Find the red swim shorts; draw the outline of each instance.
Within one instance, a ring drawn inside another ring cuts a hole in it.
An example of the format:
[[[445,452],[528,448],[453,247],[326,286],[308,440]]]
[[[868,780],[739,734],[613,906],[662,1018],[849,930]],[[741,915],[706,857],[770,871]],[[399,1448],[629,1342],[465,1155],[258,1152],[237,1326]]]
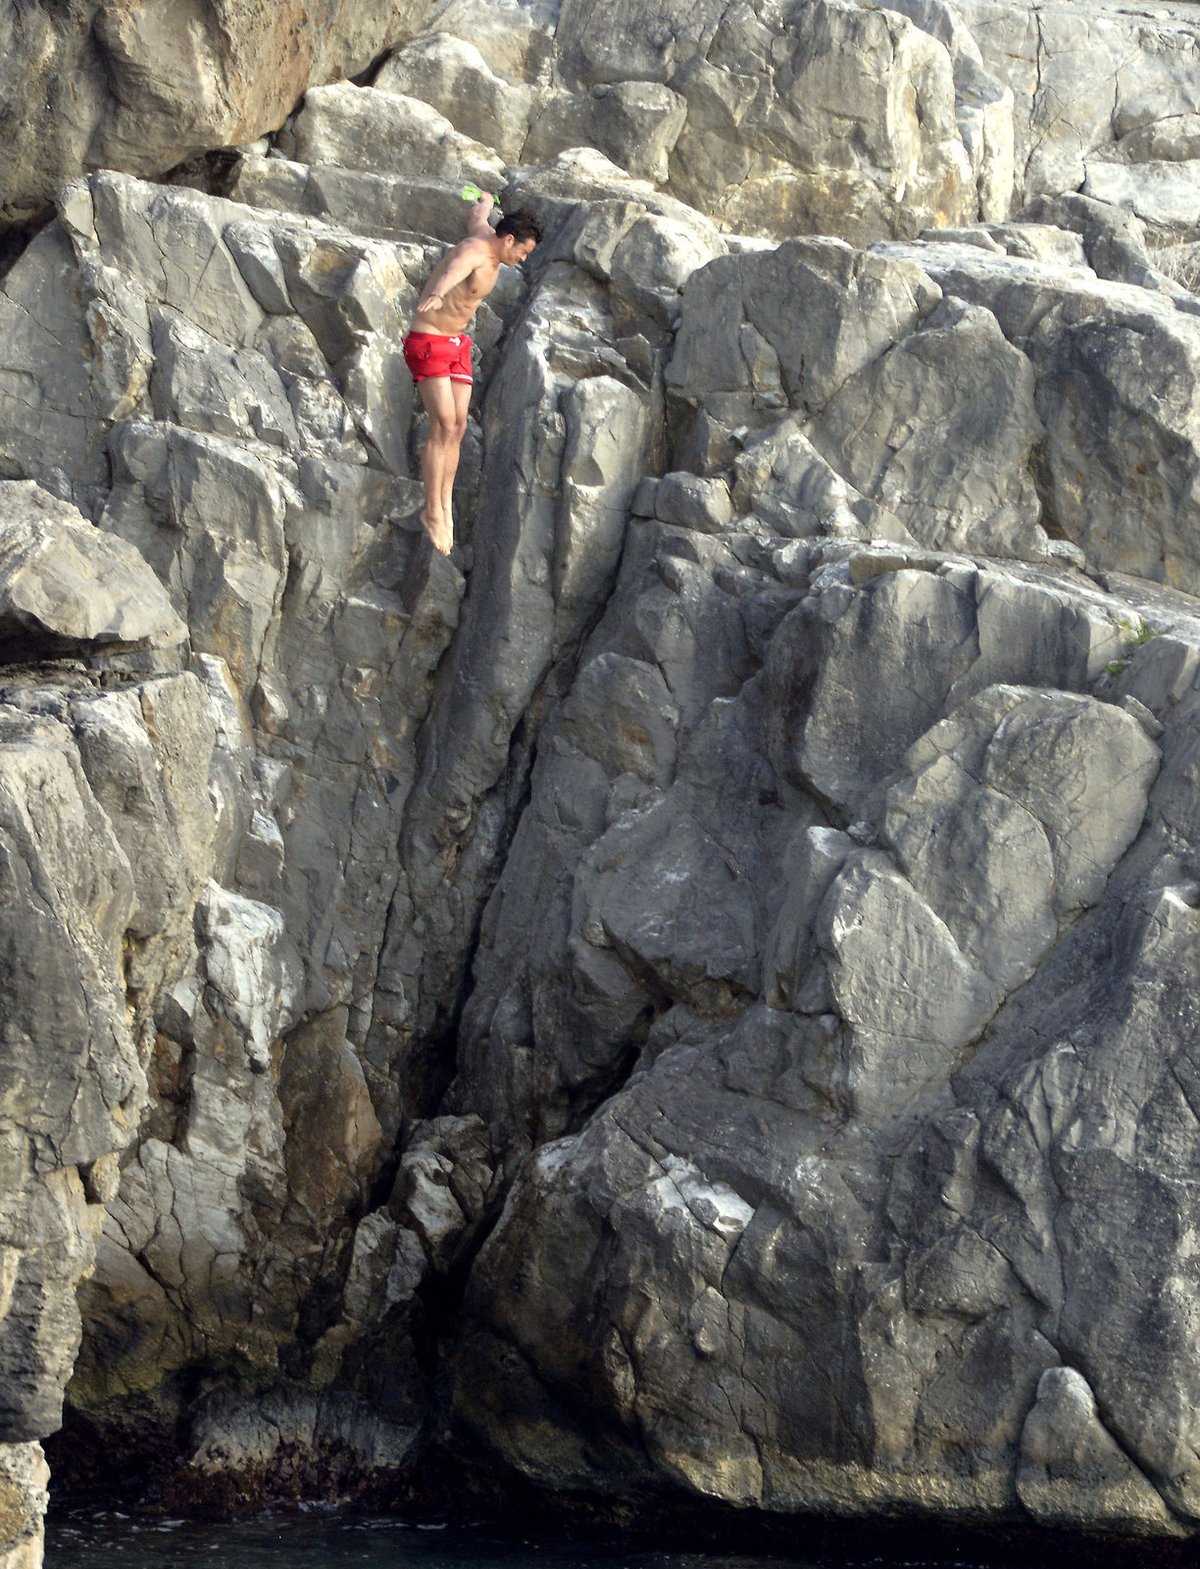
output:
[[[444,335],[413,331],[403,339],[403,350],[405,361],[416,384],[427,378],[447,377],[453,381],[471,384],[473,380],[471,357],[472,339],[464,334]]]

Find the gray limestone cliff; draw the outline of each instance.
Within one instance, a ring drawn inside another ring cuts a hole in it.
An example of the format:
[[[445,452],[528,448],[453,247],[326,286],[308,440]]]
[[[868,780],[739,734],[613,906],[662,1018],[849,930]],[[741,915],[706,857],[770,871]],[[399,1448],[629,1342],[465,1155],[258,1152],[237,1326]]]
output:
[[[7,223],[55,209],[0,280],[0,1296],[0,1567],[36,1566],[47,1479],[41,1444],[64,1420],[121,1466],[144,1462],[177,1499],[399,1493],[434,1444],[551,1493],[674,1510],[696,1499],[779,1515],[920,1518],[1182,1539],[1200,1530],[1197,1156],[1200,1152],[1200,297],[1200,22],[1192,5],[816,0],[444,0],[439,5],[279,6],[276,32],[231,3],[2,7]],[[430,266],[462,229],[464,179],[540,215],[546,241],[482,306],[454,557],[435,556],[416,520],[423,421],[399,343]],[[158,175],[223,148],[222,191],[207,170]]]

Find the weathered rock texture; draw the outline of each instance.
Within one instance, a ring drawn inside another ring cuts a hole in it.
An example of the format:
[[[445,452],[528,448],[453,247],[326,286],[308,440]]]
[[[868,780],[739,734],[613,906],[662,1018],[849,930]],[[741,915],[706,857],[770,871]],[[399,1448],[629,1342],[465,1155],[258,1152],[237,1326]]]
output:
[[[401,1486],[431,1438],[485,1454],[551,1491],[850,1516],[898,1513],[1170,1537],[1200,1523],[1194,1192],[1200,626],[1200,304],[1146,246],[1191,244],[1195,215],[1166,201],[1195,153],[1197,24],[1186,7],[909,3],[525,5],[455,0],[328,27],[304,80],[361,68],[385,41],[413,34],[365,83],[315,85],[277,136],[240,153],[227,197],[138,179],[171,101],[131,65],[119,112],[91,104],[86,154],[45,147],[47,184],[78,174],[0,287],[0,904],[8,999],[0,1032],[0,1566],[36,1563],[47,1437],[67,1396],[77,1425],[152,1458],[173,1496],[237,1499]],[[435,557],[415,520],[423,419],[399,354],[402,329],[441,246],[461,233],[464,178],[542,214],[547,240],[478,312],[478,384],[460,474],[456,556]],[[182,122],[193,151],[279,123],[299,88],[279,67],[269,110]],[[123,7],[88,34],[95,49],[150,23],[148,7]]]
[[[0,129],[6,150],[5,170],[0,180],[0,225],[19,223],[46,213],[62,185],[86,169],[109,167],[140,174],[162,174],[200,152],[249,141],[278,128],[307,86],[364,72],[383,51],[415,32],[431,7],[426,0],[274,0],[269,6],[249,0],[198,0],[190,5],[167,0],[73,0],[66,6],[47,0],[5,0],[0,9]]]

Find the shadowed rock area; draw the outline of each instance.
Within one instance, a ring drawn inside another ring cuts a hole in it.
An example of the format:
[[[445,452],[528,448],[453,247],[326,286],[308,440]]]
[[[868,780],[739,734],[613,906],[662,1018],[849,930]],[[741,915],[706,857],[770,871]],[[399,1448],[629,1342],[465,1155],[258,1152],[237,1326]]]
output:
[[[922,1520],[1148,1540],[1193,1538],[1200,1526],[1197,971],[1200,894],[1200,301],[1193,289],[1200,132],[1200,25],[1193,6],[926,0],[688,0],[455,0],[367,10],[142,4],[0,9],[11,155],[0,210],[14,224],[55,209],[0,282],[0,1170],[0,1569],[37,1569],[47,1476],[41,1445],[67,1419],[57,1481],[100,1453],[112,1479],[137,1468],[172,1506],[252,1507],[273,1498],[404,1498],[432,1453],[556,1497],[684,1514],[700,1500],[767,1516]],[[547,237],[482,305],[452,558],[434,555],[417,519],[425,422],[400,346],[428,271],[463,230],[465,180],[541,217]],[[225,196],[201,173],[167,169],[225,147]]]

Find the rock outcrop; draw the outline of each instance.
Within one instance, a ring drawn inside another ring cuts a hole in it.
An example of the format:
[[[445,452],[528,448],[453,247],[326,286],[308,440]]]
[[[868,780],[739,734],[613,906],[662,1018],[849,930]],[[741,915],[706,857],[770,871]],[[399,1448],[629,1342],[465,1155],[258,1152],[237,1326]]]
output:
[[[304,21],[283,64],[242,13],[171,34],[150,6],[98,7],[84,68],[56,32],[37,58],[92,107],[70,117],[13,95],[32,129],[53,112],[80,138],[39,141],[40,186],[14,153],[7,215],[28,217],[53,189],[57,210],[0,282],[0,905],[8,996],[0,1058],[0,1565],[36,1565],[48,1438],[67,1400],[75,1429],[145,1458],[169,1496],[227,1501],[402,1489],[431,1440],[483,1454],[551,1493],[854,1517],[899,1514],[1155,1537],[1197,1531],[1194,1213],[1200,558],[1200,303],[1165,264],[1196,241],[1195,216],[1170,195],[1194,161],[1198,27],[1188,9],[983,0],[590,6],[458,0]],[[540,214],[546,241],[483,305],[453,559],[434,556],[416,518],[423,423],[399,344],[428,269],[461,228],[466,178]],[[237,153],[226,194],[143,179],[192,152],[259,136]],[[85,87],[120,42],[112,103]],[[7,22],[29,43],[50,13],[23,7]]]
[[[382,5],[343,0],[288,0],[265,7],[248,0],[203,0],[183,6],[160,0],[74,0],[68,6],[7,0],[0,9],[0,123],[7,155],[0,190],[0,227],[45,217],[62,186],[85,170],[106,167],[150,176],[163,174],[199,154],[249,141],[278,128],[307,87],[367,71],[383,52],[417,31],[430,9],[429,0],[387,0]]]

